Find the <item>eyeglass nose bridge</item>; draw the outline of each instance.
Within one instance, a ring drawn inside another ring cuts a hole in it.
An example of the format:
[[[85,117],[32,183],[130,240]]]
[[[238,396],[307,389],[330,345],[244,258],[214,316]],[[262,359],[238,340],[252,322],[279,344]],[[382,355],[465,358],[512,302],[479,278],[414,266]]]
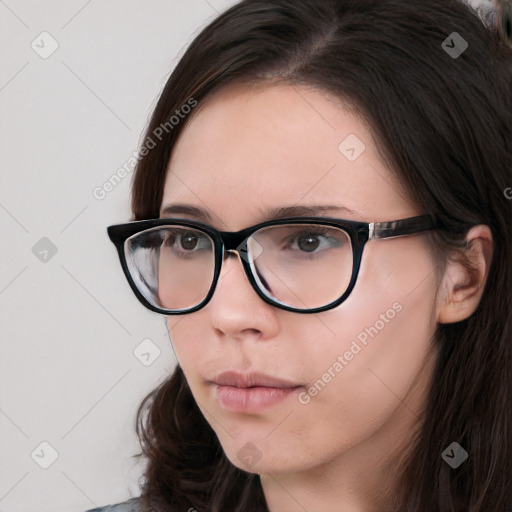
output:
[[[238,255],[240,259],[242,264],[249,262],[247,245],[245,240],[241,243],[235,248],[229,248],[229,249],[224,246],[224,251],[223,255],[222,260],[224,260],[230,255],[234,256]]]
[[[219,234],[222,242],[221,265],[229,255],[238,255],[240,261],[247,277],[257,292],[259,292],[257,283],[252,273],[250,259],[248,253],[248,241],[254,232],[254,230],[244,230],[238,233],[222,232]],[[251,259],[254,260],[259,254],[258,252],[256,255],[252,255]]]
[[[251,235],[233,238],[228,239],[228,243],[229,249],[226,245],[225,240],[222,249],[221,266],[229,253],[231,253],[238,256],[243,269],[248,280],[255,292],[266,302],[275,305],[274,301],[269,301],[269,297],[265,293],[264,289],[271,290],[262,276],[254,276],[254,270],[250,262],[248,254],[247,241],[250,236]],[[252,258],[254,261],[254,254]]]
[[[224,259],[230,254],[228,253],[232,253],[232,255],[236,255],[240,256],[240,258],[242,257],[239,250],[237,249],[228,249],[224,248]]]
[[[222,242],[223,250],[223,260],[227,257],[229,253],[234,254],[238,254],[242,262],[248,262],[247,247],[247,241],[252,234],[246,230],[236,233],[224,232],[220,232],[220,237]]]

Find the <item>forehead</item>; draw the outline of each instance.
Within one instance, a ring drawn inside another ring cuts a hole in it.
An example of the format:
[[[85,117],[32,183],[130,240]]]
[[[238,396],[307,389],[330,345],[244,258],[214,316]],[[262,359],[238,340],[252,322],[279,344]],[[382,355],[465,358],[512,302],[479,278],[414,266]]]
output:
[[[254,87],[237,85],[217,92],[190,120],[176,144],[168,167],[161,208],[178,203],[202,208],[211,213],[212,223],[223,229],[236,230],[267,219],[266,212],[280,207],[330,204],[353,210],[353,214],[347,212],[341,217],[362,220],[391,220],[416,213],[393,175],[379,157],[371,132],[360,118],[341,102],[310,88],[287,85],[270,85]]]

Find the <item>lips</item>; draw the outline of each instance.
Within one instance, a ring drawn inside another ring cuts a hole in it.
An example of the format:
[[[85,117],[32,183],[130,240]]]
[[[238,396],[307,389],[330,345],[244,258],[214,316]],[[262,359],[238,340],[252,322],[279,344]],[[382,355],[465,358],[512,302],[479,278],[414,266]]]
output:
[[[238,413],[250,413],[255,414],[281,403],[297,393],[301,386],[291,381],[256,372],[248,374],[228,371],[219,374],[209,382],[215,398],[226,411]]]
[[[213,383],[221,386],[230,386],[240,388],[265,387],[272,388],[291,388],[298,387],[299,385],[290,381],[278,378],[261,373],[255,372],[245,374],[232,371],[227,371],[219,374],[211,380]]]

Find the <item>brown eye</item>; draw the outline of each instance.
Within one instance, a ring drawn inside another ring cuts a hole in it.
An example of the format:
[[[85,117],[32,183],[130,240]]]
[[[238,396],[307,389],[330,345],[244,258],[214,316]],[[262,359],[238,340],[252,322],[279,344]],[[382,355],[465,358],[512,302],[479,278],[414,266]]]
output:
[[[299,249],[306,252],[311,252],[315,251],[318,247],[320,243],[317,236],[312,234],[306,234],[299,237],[297,241]]]
[[[196,247],[198,242],[198,238],[196,234],[190,232],[186,233],[185,233],[180,236],[180,241],[181,247],[185,250],[192,250]]]

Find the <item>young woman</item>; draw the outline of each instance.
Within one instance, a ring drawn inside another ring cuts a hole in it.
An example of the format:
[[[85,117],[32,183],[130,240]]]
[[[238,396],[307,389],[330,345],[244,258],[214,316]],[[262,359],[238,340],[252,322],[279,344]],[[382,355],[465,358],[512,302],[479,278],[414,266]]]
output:
[[[131,287],[143,305],[165,317],[178,364],[171,378],[145,398],[138,412],[137,428],[146,462],[141,497],[103,511],[256,512],[511,512],[512,238],[512,52],[500,23],[487,25],[461,0],[244,0],[222,14],[198,35],[170,77],[149,123],[133,182],[133,222],[108,228]]]

